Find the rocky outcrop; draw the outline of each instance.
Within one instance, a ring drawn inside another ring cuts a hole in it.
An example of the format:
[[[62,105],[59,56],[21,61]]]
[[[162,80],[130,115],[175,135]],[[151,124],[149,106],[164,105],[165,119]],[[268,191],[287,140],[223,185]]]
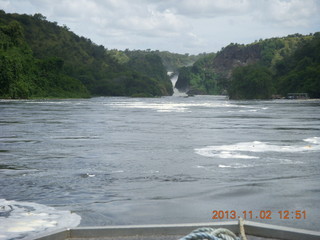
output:
[[[261,60],[261,54],[262,48],[259,43],[247,45],[230,44],[215,55],[210,56],[199,60],[191,67],[185,67],[180,69],[179,77],[176,83],[175,87],[180,91],[186,92],[190,91],[196,95],[203,94],[225,94],[227,83],[231,77],[232,72],[234,68],[251,64],[253,64]]]
[[[262,51],[261,45],[257,44],[246,45],[246,46],[235,44],[230,44],[218,53],[214,59],[211,66],[217,74],[218,73],[222,77],[229,79],[231,77],[232,71],[235,67],[246,66],[258,62],[261,58],[261,49]]]
[[[186,93],[188,96],[201,95],[206,95],[207,93],[205,91],[197,89],[191,89],[186,92]]]
[[[305,76],[295,77],[292,76],[298,76],[302,69],[306,69],[305,66],[309,66],[313,59],[318,59],[313,57],[309,59],[304,57],[309,53],[306,49],[304,55],[299,52],[294,53],[300,48],[317,36],[316,32],[313,37],[312,34],[304,36],[299,34],[289,35],[287,37],[273,38],[256,41],[254,43],[245,45],[231,43],[216,54],[210,54],[201,58],[190,67],[181,69],[179,77],[176,83],[176,88],[181,91],[190,91],[196,94],[225,94],[232,90],[231,82],[234,82],[236,69],[240,69],[255,66],[249,69],[250,73],[254,72],[258,74],[263,71],[262,67],[273,73],[271,77],[280,93],[285,94],[288,92],[288,86],[301,86],[301,80]],[[292,75],[276,79],[274,73],[278,72],[279,76],[285,75],[291,66],[288,60],[293,57],[298,58],[302,56],[303,60],[298,65],[300,68]],[[246,77],[240,81],[241,83],[249,79]],[[263,79],[254,79],[261,83]],[[295,87],[289,91],[294,93],[293,89],[300,89]],[[293,85],[293,79],[298,79]],[[306,87],[298,91],[305,91]],[[314,97],[319,97],[315,93]],[[316,69],[311,66],[310,69]],[[268,77],[263,80],[267,81]],[[306,84],[310,88],[310,84]],[[310,45],[310,48],[315,47]],[[284,86],[280,87],[281,83]],[[249,77],[250,74],[246,73]],[[283,82],[289,82],[286,84]]]

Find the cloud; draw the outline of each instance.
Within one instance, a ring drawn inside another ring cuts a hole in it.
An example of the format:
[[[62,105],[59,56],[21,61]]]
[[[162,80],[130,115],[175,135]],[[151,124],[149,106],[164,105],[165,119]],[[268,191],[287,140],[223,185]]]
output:
[[[4,9],[8,8],[8,7],[10,4],[9,0],[0,0],[0,9]]]
[[[60,17],[66,17],[80,19],[85,19],[89,20],[90,18],[94,16],[98,16],[101,14],[101,10],[95,1],[85,0],[71,1],[63,0],[61,1],[53,1],[51,7],[53,11],[52,14],[53,15]]]
[[[272,0],[271,2],[265,1],[260,2],[260,6],[258,3],[253,4],[256,10],[256,14],[255,15],[259,21],[261,21],[264,23],[269,23],[275,25],[280,25],[284,27],[306,27],[314,21],[320,22],[319,16],[320,6],[320,1],[314,0]]]
[[[165,0],[160,2],[157,5],[159,10],[169,9],[177,14],[190,18],[207,18],[211,19],[221,17],[232,17],[236,18],[239,16],[251,16],[253,21],[260,21],[264,23],[271,23],[280,24],[286,26],[306,26],[313,18],[317,18],[319,22],[320,1],[316,0],[213,0],[186,0],[182,1],[178,0]]]
[[[185,30],[186,26],[184,22],[173,13],[168,10],[159,12],[156,8],[155,5],[147,1],[141,0],[134,1],[126,0],[91,1],[87,0],[74,1],[60,0],[53,3],[46,9],[51,9],[49,15],[53,17],[72,22],[73,25],[77,22],[85,23],[85,26],[89,26],[93,31],[97,31],[108,36],[109,34],[114,35],[125,34],[140,35],[158,37],[173,37],[179,35],[178,31]],[[71,26],[71,29],[76,28],[80,28],[78,26]]]
[[[0,0],[0,7],[6,11],[31,14],[40,13],[46,16],[49,21],[56,21],[60,25],[66,25],[77,34],[89,38],[94,42],[101,44],[108,48],[131,49],[144,49],[149,48],[183,53],[187,52],[191,53],[217,51],[222,47],[232,42],[249,43],[257,39],[285,35],[298,32],[302,34],[319,31],[320,21],[320,1],[316,0],[133,0],[16,0]]]
[[[177,14],[185,16],[189,18],[209,18],[221,16],[236,15],[242,14],[246,12],[250,5],[248,0],[214,0],[216,1],[208,0],[196,0],[198,1],[190,0],[185,0],[181,1],[177,0],[166,0],[160,1],[157,5],[160,10],[169,9]]]
[[[186,28],[185,24],[170,11],[160,12],[156,11],[152,6],[150,6],[139,14],[129,14],[125,16],[121,17],[122,18],[115,22],[115,26],[122,29],[126,29],[128,32],[140,34],[143,33],[149,36],[160,37],[172,37],[177,36],[179,31],[187,29]]]

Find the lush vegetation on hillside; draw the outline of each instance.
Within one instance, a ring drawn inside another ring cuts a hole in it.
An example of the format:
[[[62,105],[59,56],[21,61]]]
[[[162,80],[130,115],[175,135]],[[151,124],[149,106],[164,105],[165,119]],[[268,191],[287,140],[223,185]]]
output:
[[[289,93],[306,93],[313,98],[320,98],[320,33],[317,33],[312,36],[308,36],[294,35],[289,37],[290,41],[282,41],[278,39],[268,40],[266,47],[263,49],[261,61],[254,65],[237,68],[232,72],[232,79],[229,90],[229,96],[233,99],[267,99],[272,97],[272,95],[285,96]],[[290,43],[292,47],[288,47]]]
[[[244,67],[240,67],[236,68],[233,72],[232,81],[231,85],[228,91],[229,97],[232,99],[269,99],[274,91],[272,81],[272,74],[270,70],[266,67],[259,64],[255,64],[253,65],[249,65]]]
[[[220,74],[215,71],[211,66],[216,54],[214,53],[204,55],[198,60],[192,65],[194,66],[180,68],[179,73],[179,78],[176,84],[176,88],[177,88],[181,91],[186,91],[192,94],[210,94],[214,95],[223,93],[224,87],[224,82],[220,81],[221,77]]]
[[[160,57],[153,52],[143,52],[139,51],[127,52],[106,49],[105,47],[96,45],[89,39],[77,36],[66,27],[59,27],[56,22],[49,22],[42,14],[28,15],[10,14],[0,11],[0,47],[1,84],[0,97],[7,98],[52,97],[82,97],[91,95],[124,96],[160,96],[172,94],[172,85]]]
[[[223,94],[227,92],[232,99],[267,99],[272,97],[272,95],[279,95],[286,96],[287,93],[294,92],[306,92],[312,97],[319,97],[320,93],[319,88],[319,33],[304,36],[299,34],[290,35],[282,38],[274,38],[257,41],[251,44],[243,45],[233,43],[224,48],[216,54],[199,59],[193,66],[186,68],[181,68],[179,78],[175,86],[181,90],[195,92],[202,94]]]
[[[216,53],[194,55],[146,50],[122,51],[114,49],[107,49],[103,46],[95,44],[89,39],[78,36],[69,30],[67,26],[60,27],[56,22],[49,22],[42,14],[29,15],[7,14],[0,9],[0,98],[52,98],[85,97],[98,95],[113,96],[143,96],[150,97],[168,95],[173,94],[172,85],[166,71],[179,72],[179,78],[175,86],[180,90],[194,94],[228,94],[233,99],[267,99],[275,95],[285,96],[291,92],[306,92],[311,97],[320,98],[320,33],[312,34],[305,36],[296,34],[281,38],[274,38],[256,41],[252,44],[244,45],[232,43]]]
[[[311,98],[320,98],[320,31],[319,33],[314,34],[314,38],[306,43],[301,47],[296,50],[293,54],[285,58],[281,61],[277,63],[276,67],[275,76],[275,80],[274,84],[278,93],[284,95],[289,92],[294,93],[294,92],[299,93],[308,93]]]
[[[24,39],[23,31],[21,26],[17,21],[13,21],[9,24],[4,26],[0,26],[0,97],[5,98],[19,98],[42,97],[88,97],[89,95],[88,91],[80,81],[65,74],[63,68],[64,62],[62,59],[51,57],[39,60],[33,57],[32,51]]]

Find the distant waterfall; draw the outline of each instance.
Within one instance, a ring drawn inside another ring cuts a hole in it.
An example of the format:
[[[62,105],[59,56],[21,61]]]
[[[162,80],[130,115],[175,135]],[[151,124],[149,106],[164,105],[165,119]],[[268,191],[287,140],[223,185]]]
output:
[[[175,89],[175,85],[178,79],[179,74],[178,73],[174,74],[173,73],[173,72],[169,72],[167,73],[170,77],[170,79],[172,83],[173,87],[173,96],[183,96],[181,97],[189,96],[184,92],[180,92],[176,87]]]

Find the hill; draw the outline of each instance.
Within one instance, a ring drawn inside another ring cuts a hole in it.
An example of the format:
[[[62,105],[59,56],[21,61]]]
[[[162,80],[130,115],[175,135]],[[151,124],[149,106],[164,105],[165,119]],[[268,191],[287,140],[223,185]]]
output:
[[[290,35],[286,37],[269,39],[257,41],[251,44],[243,45],[233,43],[224,48],[216,54],[199,59],[193,66],[180,69],[180,74],[176,86],[179,90],[201,94],[224,94],[228,93],[230,97],[235,99],[268,98],[275,94],[281,94],[284,96],[289,92],[298,92],[308,89],[295,87],[302,84],[303,79],[299,77],[298,83],[292,83],[289,72],[296,67],[292,64],[285,64],[288,62],[292,62],[293,55],[297,62],[307,56],[307,51],[301,49],[308,48],[310,52],[317,54],[317,44],[313,42],[317,40],[317,34],[305,36],[298,34]],[[309,58],[305,65],[307,68],[307,62],[314,66],[317,65],[315,56]],[[309,90],[307,91],[311,97],[316,97],[316,94]],[[316,78],[309,79],[308,81],[317,82]],[[297,52],[302,52],[304,53],[297,56]],[[286,70],[281,70],[284,65],[286,66]],[[257,89],[262,87],[261,91]],[[287,88],[290,84],[291,88]]]
[[[35,58],[23,35],[23,30],[20,24],[14,20],[9,24],[4,26],[0,26],[0,98],[19,98],[42,97],[88,97],[89,94],[85,86],[78,80],[67,75],[63,70],[64,62],[60,59],[52,57],[40,60]]]
[[[115,52],[95,44],[89,39],[77,36],[65,26],[58,26],[56,22],[50,22],[40,14],[31,15],[10,14],[0,11],[0,59],[0,65],[4,70],[1,79],[0,97],[7,98],[62,97],[80,97],[96,95],[119,96],[160,96],[172,94],[172,85],[169,78],[166,74],[166,69],[159,55],[152,52],[137,52],[115,54]],[[19,73],[14,71],[19,65]],[[11,76],[12,72],[15,72],[15,76]]]
[[[50,22],[41,14],[28,15],[7,14],[0,9],[0,98],[59,98],[101,96],[141,96],[150,97],[172,95],[173,91],[171,82],[166,72],[179,72],[179,76],[176,86],[180,91],[184,91],[190,94],[228,94],[231,99],[247,99],[260,98],[267,99],[274,95],[286,96],[290,92],[306,92],[311,97],[320,97],[319,82],[319,33],[311,34],[307,36],[296,34],[280,38],[274,38],[256,41],[252,44],[242,45],[232,43],[216,53],[194,55],[170,53],[166,51],[136,50],[132,51],[128,50],[122,51],[114,49],[108,49],[103,46],[95,44],[89,39],[78,36],[69,30],[67,26],[60,26],[55,22]]]
[[[275,80],[275,87],[278,94],[284,95],[288,93],[307,93],[312,98],[320,98],[320,32],[314,34],[314,36],[311,40],[306,42],[303,46],[297,49],[293,54],[286,57],[282,60],[277,63],[275,67],[276,69],[274,78]]]

